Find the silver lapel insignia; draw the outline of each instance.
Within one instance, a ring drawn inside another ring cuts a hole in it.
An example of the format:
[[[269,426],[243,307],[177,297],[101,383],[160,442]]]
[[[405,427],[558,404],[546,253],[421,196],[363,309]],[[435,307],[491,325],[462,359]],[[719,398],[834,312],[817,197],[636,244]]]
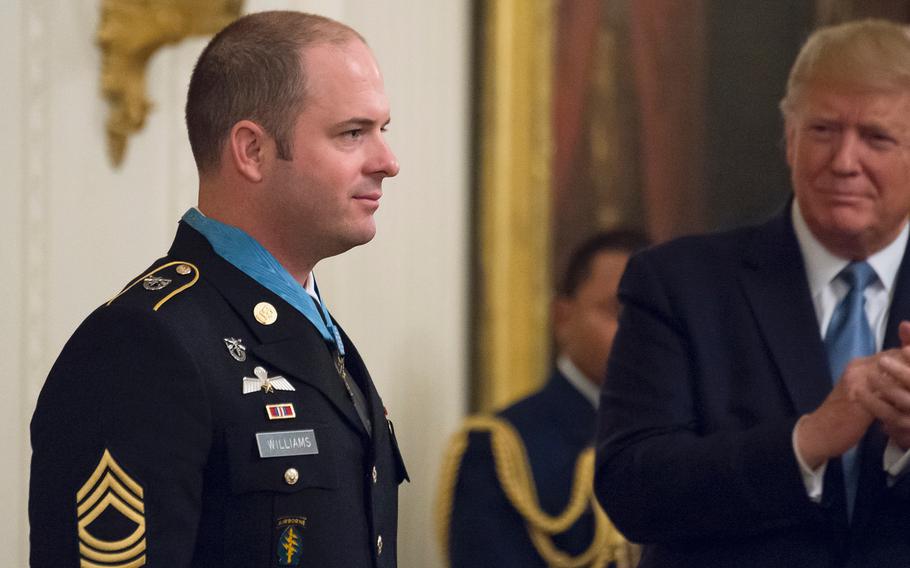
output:
[[[246,348],[242,343],[242,339],[232,338],[222,338],[230,354],[236,361],[241,362],[246,361]]]
[[[171,283],[171,279],[166,278],[157,276],[147,276],[143,281],[143,286],[146,290],[153,291],[161,290],[167,286]]]
[[[267,393],[275,392],[275,390],[290,391],[295,391],[295,389],[288,380],[281,376],[268,377],[267,371],[261,366],[254,367],[255,378],[251,377],[243,377],[243,394],[248,394],[261,390]]]

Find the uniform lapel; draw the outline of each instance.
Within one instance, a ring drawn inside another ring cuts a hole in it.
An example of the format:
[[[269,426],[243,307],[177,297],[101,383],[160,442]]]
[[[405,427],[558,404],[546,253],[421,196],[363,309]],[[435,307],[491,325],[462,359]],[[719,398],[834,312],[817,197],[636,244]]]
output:
[[[368,435],[356,412],[355,408],[344,387],[342,378],[338,375],[331,355],[327,349],[321,336],[313,329],[312,334],[316,336],[303,341],[299,339],[288,339],[272,342],[265,342],[251,347],[252,353],[281,370],[289,379],[304,382],[321,392],[343,416],[355,430],[364,436]]]
[[[335,368],[332,355],[316,328],[295,308],[216,254],[205,238],[186,224],[181,223],[174,243],[169,254],[176,259],[193,260],[199,268],[201,277],[218,290],[251,331],[256,340],[247,346],[252,354],[276,367],[288,380],[306,383],[321,392],[354,429],[363,435],[368,435],[360,421]],[[253,309],[260,302],[268,302],[277,309],[278,317],[274,323],[266,326],[255,319]]]
[[[351,376],[357,383],[363,393],[368,405],[367,411],[370,417],[374,431],[385,426],[387,419],[386,410],[381,400],[365,365],[357,350],[338,322],[333,317],[333,321],[338,328],[345,346],[346,353],[345,358],[345,364]]]
[[[805,272],[803,260],[790,220],[790,207],[783,213],[757,229],[745,253],[740,280],[761,333],[768,346],[798,415],[814,410],[824,399],[831,390],[831,379]]]
[[[546,399],[553,409],[554,419],[559,421],[558,430],[564,434],[579,451],[593,443],[593,438],[596,428],[595,409],[589,401],[559,370],[554,370],[544,389]]]

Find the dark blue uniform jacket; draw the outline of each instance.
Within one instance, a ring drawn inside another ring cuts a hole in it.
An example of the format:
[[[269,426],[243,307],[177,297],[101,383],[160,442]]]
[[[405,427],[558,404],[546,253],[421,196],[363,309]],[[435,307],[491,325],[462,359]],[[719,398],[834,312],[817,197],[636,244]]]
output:
[[[38,568],[78,566],[80,559],[107,566],[200,567],[245,567],[290,566],[336,568],[396,566],[397,490],[406,473],[385,408],[354,345],[344,336],[347,370],[365,394],[373,428],[368,433],[357,415],[325,341],[301,313],[214,253],[206,238],[182,223],[170,252],[142,275],[155,272],[91,314],[66,345],[42,389],[31,426],[33,451],[29,499],[31,566]],[[256,378],[255,367],[263,367],[267,378],[285,377],[294,390],[242,392],[243,378]],[[262,457],[256,433],[295,432],[278,443],[278,457]],[[271,304],[278,318],[267,326],[256,319],[253,308],[262,301]],[[284,415],[292,404],[295,417],[269,420],[268,404],[282,405]],[[230,353],[226,339],[239,339],[246,349],[243,362]]]
[[[463,456],[456,486],[450,523],[449,549],[452,568],[529,568],[546,566],[531,542],[524,520],[505,495],[496,474],[489,433],[470,433],[468,447]],[[569,502],[576,462],[581,452],[593,442],[595,416],[593,405],[557,371],[555,371],[543,389],[502,411],[499,416],[509,422],[518,432],[526,449],[542,510],[551,515],[560,514]],[[576,555],[587,549],[593,538],[593,516],[589,510],[566,532],[554,538],[555,545],[569,554]]]

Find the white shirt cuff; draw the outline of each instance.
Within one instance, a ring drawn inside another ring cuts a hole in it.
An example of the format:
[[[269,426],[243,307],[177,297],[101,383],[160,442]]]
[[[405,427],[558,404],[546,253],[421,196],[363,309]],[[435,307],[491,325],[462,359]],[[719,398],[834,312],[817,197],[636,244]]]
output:
[[[809,499],[816,503],[821,502],[823,488],[824,476],[827,465],[827,460],[814,471],[807,465],[797,449],[796,438],[796,433],[800,423],[799,420],[793,430],[791,437],[791,442],[796,459],[799,465],[802,479]],[[905,454],[904,458],[908,458]]]
[[[894,479],[906,470],[910,459],[910,450],[906,451],[903,450],[890,439],[883,454],[883,468],[889,475],[888,482],[889,486],[893,483]]]

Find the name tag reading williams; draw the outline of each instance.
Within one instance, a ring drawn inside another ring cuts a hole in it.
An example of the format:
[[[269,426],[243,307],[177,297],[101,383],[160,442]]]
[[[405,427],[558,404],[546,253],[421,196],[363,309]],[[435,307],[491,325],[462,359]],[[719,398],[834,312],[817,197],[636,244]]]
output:
[[[264,432],[256,433],[256,440],[261,458],[269,458],[319,454],[315,434],[313,429],[302,430],[273,432]]]

